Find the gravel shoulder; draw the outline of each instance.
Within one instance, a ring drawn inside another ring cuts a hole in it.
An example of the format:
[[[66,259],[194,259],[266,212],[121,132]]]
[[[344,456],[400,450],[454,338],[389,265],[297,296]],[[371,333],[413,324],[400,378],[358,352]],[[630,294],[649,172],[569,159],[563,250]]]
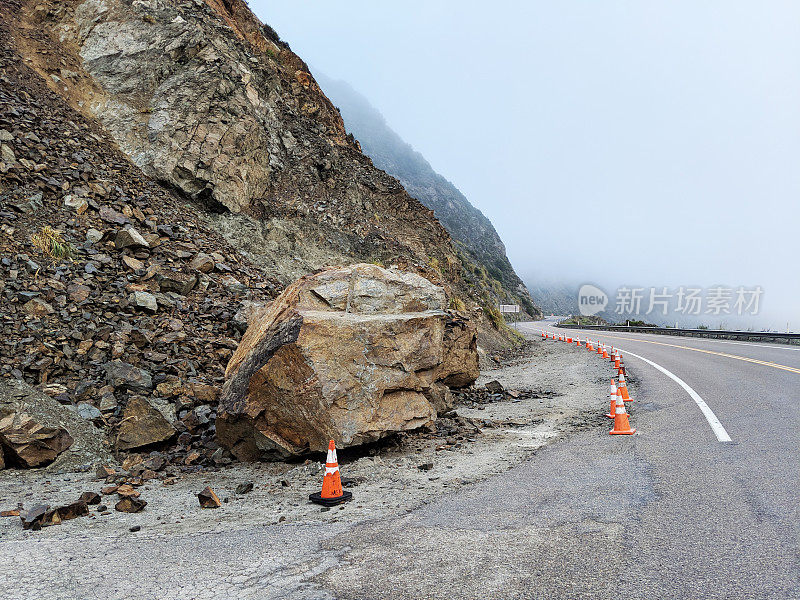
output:
[[[329,510],[307,502],[308,494],[319,491],[323,470],[322,461],[238,464],[218,470],[183,475],[168,486],[159,480],[145,481],[138,489],[147,505],[141,513],[115,512],[116,493],[102,497],[110,512],[101,516],[93,505],[89,515],[35,532],[23,531],[18,517],[0,518],[0,542],[67,538],[78,535],[111,540],[135,536],[164,536],[226,531],[287,522],[301,526],[337,522],[343,525],[408,512],[436,498],[509,469],[534,454],[536,450],[565,434],[600,423],[603,419],[610,368],[587,351],[566,344],[534,339],[514,355],[506,357],[493,368],[483,371],[476,387],[497,379],[507,390],[519,391],[519,400],[506,396],[487,403],[469,392],[459,399],[453,412],[439,421],[435,432],[414,432],[368,448],[339,450],[341,477],[355,499]],[[75,501],[85,491],[99,492],[107,484],[88,473],[43,473],[32,471],[7,470],[0,473],[0,511],[40,504],[56,506]],[[200,509],[196,494],[209,485],[223,502],[219,509]],[[237,485],[247,482],[255,484],[248,494],[236,494]],[[137,525],[142,529],[137,534],[128,531]]]

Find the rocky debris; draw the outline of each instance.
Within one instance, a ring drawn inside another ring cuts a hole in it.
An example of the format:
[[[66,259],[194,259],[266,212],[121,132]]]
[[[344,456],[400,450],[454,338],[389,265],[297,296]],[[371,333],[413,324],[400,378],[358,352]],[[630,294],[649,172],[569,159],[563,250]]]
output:
[[[87,199],[85,198],[71,194],[65,195],[63,200],[64,206],[75,211],[79,215],[85,213],[89,206]]]
[[[96,470],[95,474],[98,479],[107,479],[116,475],[116,471],[108,465],[99,465]]]
[[[88,515],[89,511],[86,503],[81,501],[76,502],[47,511],[41,521],[41,527],[57,525],[66,520],[69,520]]]
[[[221,502],[215,493],[210,487],[206,487],[199,493],[197,495],[199,503],[202,508],[217,508],[221,506]]]
[[[176,431],[175,427],[166,420],[162,414],[144,396],[134,396],[128,402],[123,419],[119,428],[116,441],[116,447],[122,450],[128,450],[165,442],[175,435]]]
[[[484,405],[495,402],[501,402],[506,401],[519,402],[526,399],[535,399],[552,398],[560,394],[550,390],[518,390],[506,389],[497,381],[491,381],[483,386],[472,387],[456,390],[454,393],[455,403],[466,407],[482,409]]]
[[[21,512],[20,517],[22,523],[23,529],[36,531],[41,529],[44,517],[50,506],[39,504]]]
[[[416,270],[452,283],[460,280],[462,269],[449,237],[432,212],[406,193],[398,181],[375,168],[346,130],[338,111],[324,95],[303,61],[287,46],[274,42],[243,0],[158,3],[151,6],[119,0],[105,0],[41,12],[15,35],[26,37],[21,49],[44,77],[58,74],[48,57],[57,56],[81,76],[70,84],[70,96],[84,98],[83,108],[94,115],[124,153],[150,177],[169,186],[211,213],[208,218],[232,244],[287,283],[300,275],[330,265],[375,260]],[[103,215],[107,223],[139,231],[155,252],[146,232],[164,233],[174,223],[159,221],[150,227],[132,210],[139,195],[129,195],[129,210],[117,205]],[[219,279],[231,292],[246,293],[249,285],[233,272]],[[237,268],[227,257],[211,266],[206,258],[200,272],[211,274]],[[215,248],[198,244],[179,259],[192,260],[199,252],[214,257]],[[105,102],[90,100],[102,88]],[[136,52],[108,51],[112,48],[135,48]],[[29,11],[20,11],[18,18],[25,22]],[[149,205],[160,218],[161,206]],[[16,127],[7,129],[17,139]],[[118,245],[128,251],[139,247]]]
[[[115,440],[130,397],[143,395],[162,411],[178,431],[166,443],[165,468],[183,472],[231,462],[231,454],[211,456],[220,449],[214,438],[217,399],[224,381],[224,369],[242,334],[230,321],[245,302],[269,302],[282,285],[256,267],[205,223],[202,211],[150,179],[124,157],[97,124],[74,111],[31,70],[11,43],[0,45],[0,128],[11,134],[15,163],[0,163],[0,386],[20,381],[47,391],[49,401],[41,404],[76,440],[48,469],[75,468],[110,459],[103,439]],[[46,224],[58,230],[73,251],[71,260],[46,257],[29,242]],[[25,45],[51,42],[42,24],[18,34],[26,37]],[[137,307],[130,298],[136,291],[153,295],[158,309]],[[180,382],[175,395],[161,396],[156,386],[173,378]],[[211,269],[196,270],[188,264],[201,253],[211,257]],[[18,9],[4,3],[0,15],[0,34],[7,36],[8,14]],[[220,282],[224,274],[239,281],[239,295],[233,296]],[[30,397],[30,407],[1,412],[25,412],[40,420],[39,404]],[[88,208],[79,215],[66,196],[85,199]],[[204,419],[195,420],[195,408],[208,404]],[[56,61],[66,60],[66,52],[47,50]],[[197,457],[190,465],[183,464],[185,456],[193,451]],[[121,361],[129,375],[108,364]],[[49,428],[57,423],[40,421]],[[197,278],[190,290],[186,284]]]
[[[243,495],[248,493],[252,491],[254,486],[254,482],[244,482],[237,485],[234,492],[238,495]]]
[[[136,307],[136,308],[154,313],[158,310],[158,304],[155,296],[149,292],[139,291],[135,291],[130,294],[129,299],[130,304]]]
[[[215,260],[209,255],[199,251],[188,264],[189,267],[202,273],[209,273],[215,268]]]
[[[22,413],[11,413],[0,420],[0,442],[10,462],[25,468],[33,468],[47,465],[54,461],[57,456],[69,448],[74,440],[65,429],[57,427],[45,427],[28,414]]]
[[[484,385],[485,389],[491,394],[502,394],[505,390],[501,383],[496,380],[492,380]]]
[[[124,497],[115,504],[115,510],[120,512],[135,513],[142,511],[147,506],[147,502],[139,498],[133,497]]]
[[[114,243],[117,249],[120,250],[131,247],[140,248],[149,248],[149,244],[141,234],[135,228],[128,228],[121,230],[116,234]]]
[[[104,365],[107,381],[115,390],[119,390],[137,393],[147,393],[153,389],[153,382],[150,373],[142,369],[129,364],[117,359]]]
[[[101,501],[101,496],[95,492],[87,491],[80,495],[79,502],[83,502],[89,505],[99,505]]]
[[[466,357],[475,350],[475,326],[460,315],[444,312],[445,291],[417,275],[366,263],[305,276],[290,286],[250,326],[229,364],[217,422],[218,440],[241,460],[252,460],[272,454],[295,454],[326,449],[331,438],[341,447],[372,442],[394,432],[431,426],[436,417],[436,405],[445,403],[446,387],[442,382],[448,379],[471,383],[477,375],[477,357],[455,363],[444,358],[452,352]],[[472,335],[446,336],[449,322]]]
[[[42,504],[35,505],[28,510],[24,510],[19,512],[20,519],[24,530],[38,531],[43,527],[57,525],[65,521],[88,515],[89,511],[86,501],[79,500],[70,504],[51,509],[49,506]]]
[[[20,510],[18,509],[11,509],[13,510],[8,510],[0,511],[0,517],[15,517],[20,516]]]

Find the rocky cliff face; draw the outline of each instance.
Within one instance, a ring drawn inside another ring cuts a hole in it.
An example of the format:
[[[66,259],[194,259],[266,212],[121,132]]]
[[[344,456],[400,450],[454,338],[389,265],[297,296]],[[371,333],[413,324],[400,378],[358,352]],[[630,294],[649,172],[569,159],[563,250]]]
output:
[[[0,377],[25,380],[80,417],[101,427],[118,450],[148,452],[157,447],[165,454],[149,457],[146,469],[189,469],[230,459],[215,443],[216,410],[225,368],[246,327],[246,308],[274,299],[291,280],[321,267],[362,261],[395,264],[441,285],[448,295],[468,293],[450,238],[431,211],[409,196],[396,180],[375,168],[346,133],[339,115],[321,92],[303,63],[239,1],[0,0]]]
[[[389,127],[381,113],[347,83],[317,74],[317,78],[328,96],[340,111],[348,130],[358,139],[364,152],[371,157],[375,165],[398,179],[412,197],[416,198],[432,210],[457,243],[460,257],[465,266],[465,279],[478,289],[478,293],[504,303],[519,303],[531,316],[540,314],[524,284],[515,272],[506,255],[505,246],[492,224],[452,183],[436,172],[422,155],[416,151]],[[498,291],[492,281],[498,282],[502,289]]]
[[[397,181],[374,168],[346,133],[341,117],[317,86],[306,65],[238,0],[174,1],[77,0],[64,2],[23,2],[22,15],[29,38],[23,48],[38,71],[54,82],[59,91],[101,122],[127,156],[148,175],[211,209],[208,218],[231,242],[286,283],[304,273],[328,265],[359,260],[401,264],[419,270],[439,271],[446,282],[459,279],[459,266],[447,234],[431,212],[408,195]],[[53,60],[52,47],[58,47],[59,58]],[[47,41],[38,31],[52,32]]]

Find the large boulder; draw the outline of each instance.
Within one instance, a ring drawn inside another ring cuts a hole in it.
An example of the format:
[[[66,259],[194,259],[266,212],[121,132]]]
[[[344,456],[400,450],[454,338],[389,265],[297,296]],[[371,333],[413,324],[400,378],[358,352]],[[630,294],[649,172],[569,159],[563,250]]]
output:
[[[0,446],[5,456],[5,467],[46,467],[52,470],[70,470],[83,468],[87,465],[100,462],[107,463],[113,459],[105,442],[103,433],[81,416],[71,407],[62,405],[54,399],[21,381],[14,379],[0,379]]]
[[[445,290],[417,275],[362,263],[348,267],[331,269],[299,279],[254,317],[228,366],[217,418],[218,441],[242,460],[326,450],[330,438],[343,447],[375,441],[387,434],[431,425],[439,410],[446,409],[450,397],[446,384],[469,385],[478,376],[475,325],[464,316],[445,311]]]

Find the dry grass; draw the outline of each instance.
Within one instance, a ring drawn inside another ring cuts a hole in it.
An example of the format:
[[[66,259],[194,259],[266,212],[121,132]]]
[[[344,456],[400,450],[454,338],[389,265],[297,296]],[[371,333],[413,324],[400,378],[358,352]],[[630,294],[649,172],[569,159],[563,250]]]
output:
[[[54,259],[72,259],[75,253],[73,246],[63,239],[61,233],[53,229],[49,226],[44,226],[39,233],[34,234],[31,238],[33,245],[44,254]]]

